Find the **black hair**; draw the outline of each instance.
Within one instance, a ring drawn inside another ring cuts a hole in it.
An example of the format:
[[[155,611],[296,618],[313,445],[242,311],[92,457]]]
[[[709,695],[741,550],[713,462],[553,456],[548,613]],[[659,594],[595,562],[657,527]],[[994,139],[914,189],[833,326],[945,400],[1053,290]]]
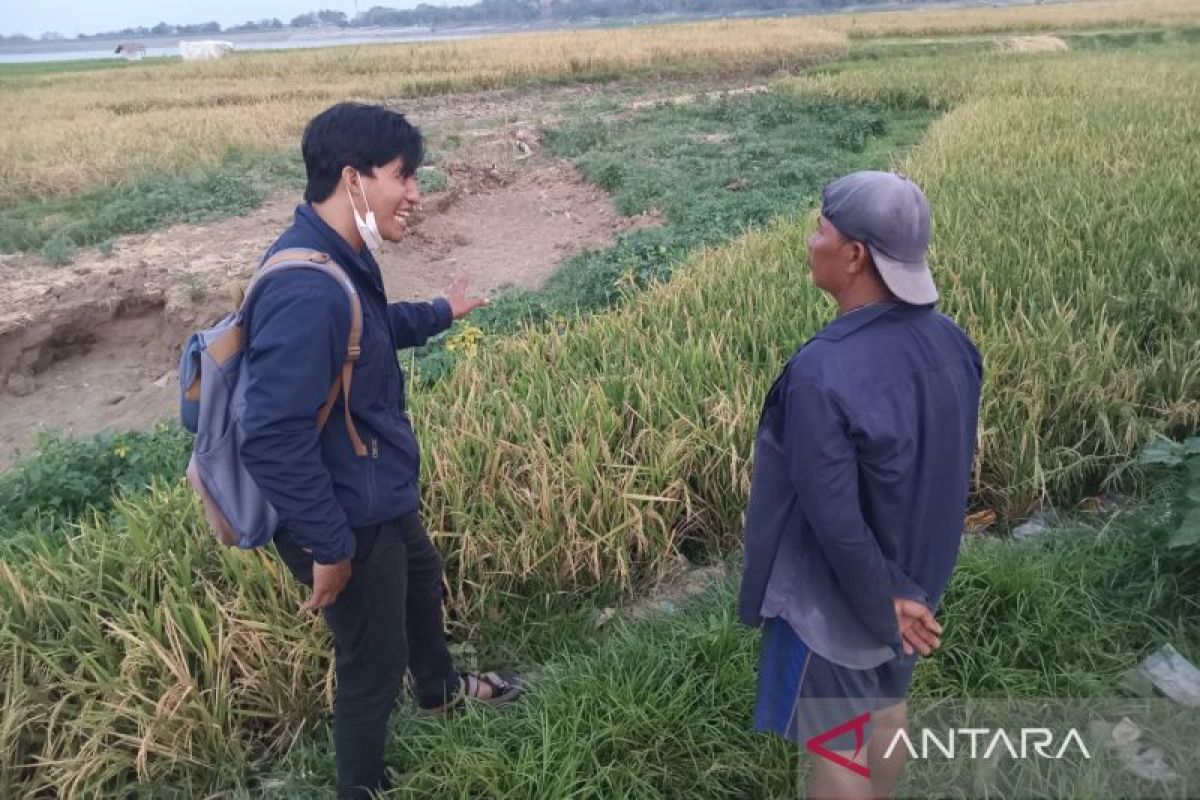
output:
[[[411,176],[420,165],[424,155],[424,142],[420,131],[401,114],[380,105],[345,102],[330,107],[312,119],[305,128],[301,147],[307,175],[307,184],[303,198],[308,202],[322,202],[330,197],[340,181],[343,168],[348,165],[367,175],[373,175],[373,169],[401,157],[403,176]]]

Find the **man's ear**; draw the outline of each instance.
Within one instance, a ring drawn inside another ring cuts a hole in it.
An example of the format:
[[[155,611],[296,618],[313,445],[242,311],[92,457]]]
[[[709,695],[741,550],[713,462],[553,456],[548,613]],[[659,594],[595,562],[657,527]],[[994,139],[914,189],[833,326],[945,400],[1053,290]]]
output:
[[[871,258],[868,248],[863,242],[857,241],[850,241],[852,257],[848,269],[851,274],[856,274],[865,271],[871,262]]]

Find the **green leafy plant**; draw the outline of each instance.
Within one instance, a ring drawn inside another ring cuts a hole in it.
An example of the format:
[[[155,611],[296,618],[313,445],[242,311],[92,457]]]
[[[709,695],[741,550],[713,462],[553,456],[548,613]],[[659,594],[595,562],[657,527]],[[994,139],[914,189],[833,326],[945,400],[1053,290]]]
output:
[[[176,427],[161,426],[153,432],[107,433],[85,440],[67,439],[54,434],[45,434],[38,442],[36,454],[21,459],[11,468],[0,475],[0,530],[12,535],[23,530],[49,531],[74,523],[90,511],[108,512],[118,496],[143,493],[156,477],[173,478],[182,475],[191,447],[192,436]]]
[[[1180,478],[1178,496],[1175,503],[1174,513],[1177,523],[1169,541],[1172,548],[1200,548],[1200,436],[1193,436],[1179,443],[1165,438],[1153,441],[1142,450],[1139,460],[1143,465],[1163,467],[1177,472]]]
[[[420,191],[424,194],[431,194],[445,190],[449,186],[449,181],[445,172],[441,169],[435,166],[423,166],[417,170],[417,175]]]

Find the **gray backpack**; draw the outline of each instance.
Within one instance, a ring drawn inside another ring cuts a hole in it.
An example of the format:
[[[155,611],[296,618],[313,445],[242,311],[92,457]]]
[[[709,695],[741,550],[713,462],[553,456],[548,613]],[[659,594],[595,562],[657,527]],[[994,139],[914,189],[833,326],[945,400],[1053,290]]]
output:
[[[346,424],[357,455],[367,455],[350,414],[350,394],[353,365],[359,355],[362,327],[362,309],[356,289],[344,270],[324,252],[298,248],[280,251],[263,263],[255,274],[238,309],[211,328],[192,334],[184,350],[180,365],[181,416],[184,427],[197,435],[187,470],[187,478],[202,500],[207,520],[216,538],[223,544],[247,549],[268,545],[279,526],[279,516],[246,470],[240,451],[245,436],[240,421],[245,405],[244,313],[262,279],[274,271],[296,268],[316,269],[332,277],[346,290],[351,302],[351,326],[347,356],[341,370],[315,420],[319,430],[324,428],[339,392],[343,394]]]

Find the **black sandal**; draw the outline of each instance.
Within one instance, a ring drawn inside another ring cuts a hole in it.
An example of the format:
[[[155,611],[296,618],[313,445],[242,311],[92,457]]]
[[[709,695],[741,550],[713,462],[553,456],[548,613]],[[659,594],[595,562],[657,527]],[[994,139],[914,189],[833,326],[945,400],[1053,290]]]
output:
[[[507,672],[488,672],[484,673],[461,673],[458,690],[445,704],[431,708],[421,708],[422,713],[428,715],[440,715],[450,712],[469,700],[492,706],[504,705],[513,701],[522,693],[524,687],[515,673]],[[487,695],[483,695],[483,687],[487,687]]]

